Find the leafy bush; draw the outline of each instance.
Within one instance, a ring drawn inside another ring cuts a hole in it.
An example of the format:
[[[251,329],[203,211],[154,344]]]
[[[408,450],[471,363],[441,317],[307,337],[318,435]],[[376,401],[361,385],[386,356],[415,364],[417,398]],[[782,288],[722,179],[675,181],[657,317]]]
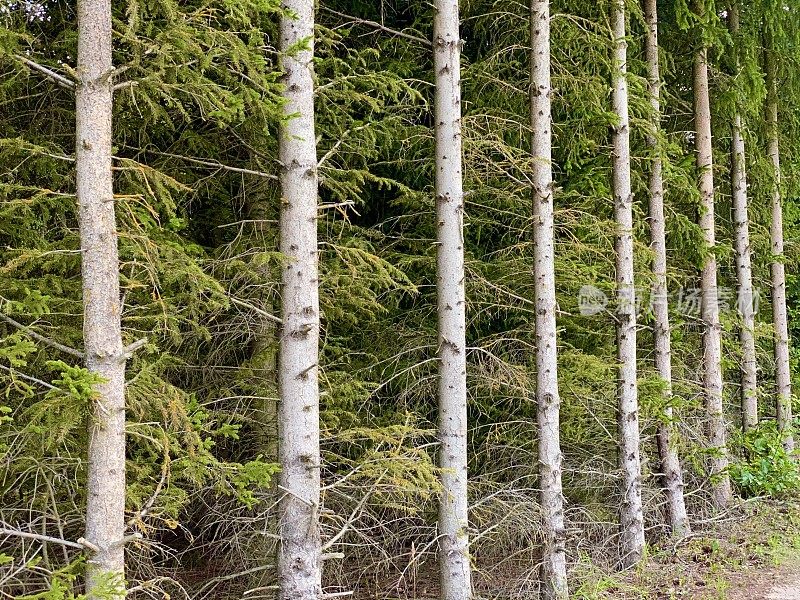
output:
[[[759,426],[745,433],[741,438],[742,458],[731,466],[730,471],[731,478],[740,488],[742,495],[748,497],[763,496],[780,497],[800,489],[800,475],[797,464],[791,454],[785,450],[782,444],[783,435],[778,431],[775,422],[762,422]]]

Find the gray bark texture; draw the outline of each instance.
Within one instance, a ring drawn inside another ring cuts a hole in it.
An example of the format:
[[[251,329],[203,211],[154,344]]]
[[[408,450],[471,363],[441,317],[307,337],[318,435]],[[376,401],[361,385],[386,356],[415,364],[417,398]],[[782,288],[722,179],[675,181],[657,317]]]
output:
[[[279,596],[281,600],[315,600],[322,595],[321,538],[319,524],[320,493],[319,400],[318,367],[320,330],[317,231],[318,201],[317,161],[314,116],[314,78],[313,74],[314,0],[285,0],[283,5],[291,14],[282,16],[280,23],[280,45],[284,77],[285,121],[279,134],[279,157],[282,165],[281,186],[280,249],[287,261],[282,274],[282,328],[280,340],[278,381],[279,389],[279,445],[281,498],[278,524],[281,541],[278,557]]]
[[[741,381],[742,424],[745,431],[758,425],[757,378],[757,365],[755,339],[755,317],[750,244],[747,187],[745,161],[745,145],[742,133],[742,119],[738,113],[734,118],[732,137],[732,165],[731,169],[735,251],[736,255],[737,290],[737,307],[740,313],[741,321],[739,335],[742,350]]]
[[[614,40],[613,75],[613,108],[619,122],[613,131],[613,178],[614,214],[617,227],[616,246],[617,319],[617,338],[619,369],[618,391],[619,459],[622,475],[622,499],[620,507],[620,551],[622,568],[627,568],[639,562],[643,557],[645,541],[641,488],[640,439],[638,409],[635,284],[634,279],[633,196],[631,185],[627,71],[626,17],[624,0],[615,0],[613,7],[612,26]]]
[[[712,497],[715,506],[720,509],[727,507],[732,500],[732,491],[727,470],[729,463],[726,439],[726,425],[723,407],[723,379],[721,363],[721,327],[719,316],[716,257],[713,253],[715,245],[715,212],[711,120],[708,77],[707,48],[699,48],[694,57],[694,97],[698,182],[701,199],[699,222],[709,254],[705,259],[701,275],[701,311],[705,329],[703,337],[703,381],[708,425],[709,449],[712,453],[711,462],[711,475]]]
[[[741,319],[739,335],[742,352],[741,380],[742,427],[745,431],[758,425],[757,380],[757,365],[755,339],[755,319],[749,226],[745,144],[741,114],[737,112],[734,116],[732,127],[731,156],[731,186],[734,228],[734,241],[737,279],[737,306]],[[739,17],[738,6],[735,2],[729,7],[728,22],[731,33],[735,36],[739,29]]]
[[[560,397],[558,388],[557,361],[556,293],[555,289],[551,106],[550,12],[549,0],[531,0],[530,19],[532,45],[531,64],[531,100],[533,209],[534,217],[534,266],[536,313],[537,383],[536,391],[539,444],[539,472],[544,540],[541,583],[543,600],[565,600],[569,598],[566,568],[565,530],[561,476],[560,421]]]
[[[85,360],[87,369],[103,379],[95,388],[96,395],[89,435],[86,529],[85,538],[100,550],[88,559],[86,589],[88,598],[120,598],[124,597],[125,470],[125,361],[121,330],[119,268],[112,175],[112,25],[110,0],[78,0],[78,46],[76,98],[76,172],[79,227],[82,255]]]
[[[670,405],[672,394],[671,334],[669,314],[667,278],[666,226],[664,208],[664,186],[662,172],[663,166],[656,135],[661,129],[660,84],[661,86],[658,35],[657,0],[644,0],[644,11],[647,27],[645,50],[648,67],[648,80],[651,104],[653,109],[653,133],[648,135],[647,142],[653,153],[649,183],[650,202],[649,206],[651,245],[654,257],[653,264],[654,284],[652,293],[654,318],[653,332],[656,370],[663,381],[665,406],[662,419],[657,428],[656,436],[667,507],[667,516],[673,535],[677,537],[685,537],[691,530],[684,499],[682,470],[674,440],[673,411]]]
[[[767,119],[769,135],[768,152],[774,170],[774,184],[772,198],[772,215],[770,231],[772,256],[771,273],[774,334],[774,353],[776,364],[777,423],[779,430],[784,433],[783,442],[784,448],[791,453],[794,449],[794,442],[792,430],[791,379],[784,254],[782,197],[777,85],[777,65],[771,47],[771,40],[768,38],[766,55],[767,77]]]
[[[435,180],[437,235],[438,348],[439,360],[439,463],[442,470],[442,493],[439,512],[439,562],[442,600],[465,600],[472,597],[468,528],[467,403],[464,264],[463,229],[464,199],[463,195],[461,117],[460,62],[461,43],[458,0],[437,0],[434,4],[433,44],[435,77]]]

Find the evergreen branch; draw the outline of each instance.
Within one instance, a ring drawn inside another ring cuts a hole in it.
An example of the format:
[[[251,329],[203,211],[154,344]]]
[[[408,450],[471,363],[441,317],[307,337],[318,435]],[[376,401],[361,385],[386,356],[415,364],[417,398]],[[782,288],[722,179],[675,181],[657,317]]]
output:
[[[49,536],[45,535],[32,533],[9,528],[0,528],[0,535],[8,537],[13,536],[45,542],[49,542],[83,550],[84,546],[80,543]]]
[[[31,150],[37,154],[59,160],[67,162],[75,162],[74,156],[59,154],[55,154],[40,150],[39,148],[31,148]],[[71,195],[74,196],[74,194]]]
[[[176,583],[174,579],[170,577],[166,576],[160,576],[145,581],[137,585],[127,589],[126,593],[129,596],[136,592],[154,589],[154,585],[159,582],[166,581],[172,583]]]
[[[49,383],[35,377],[27,375],[4,365],[0,365],[0,369],[5,370],[21,378],[43,386],[51,390],[58,390],[58,388]]]
[[[241,226],[246,224],[277,223],[279,221],[272,219],[245,219],[237,221],[216,226],[218,229],[230,227]]]
[[[139,512],[127,522],[128,527],[133,527],[138,519],[141,519],[148,515],[154,504],[159,494],[161,493],[169,471],[168,466],[169,463],[165,460],[162,466],[162,472],[161,477],[152,495]]]
[[[350,530],[353,524],[357,519],[366,504],[388,471],[384,470],[382,474],[376,479],[372,489],[367,491],[351,513],[348,519],[336,534],[320,547],[323,552],[327,551]]]
[[[120,91],[124,89],[138,86],[138,82],[133,80],[129,80],[114,85],[111,90],[115,92]]]
[[[321,10],[348,20],[356,24],[374,28],[392,35],[406,39],[432,47],[432,42],[424,38],[386,27],[380,23],[374,21],[362,19],[348,15],[326,7],[321,7]]]
[[[204,584],[197,593],[195,597],[200,597],[206,590],[220,583],[234,579],[243,576],[260,572],[274,568],[274,565],[270,564],[266,564],[258,566],[239,572],[213,578]]]
[[[253,311],[259,315],[270,320],[279,324],[282,324],[282,320],[278,317],[271,314],[249,303],[230,296],[229,298],[231,302],[238,305]]]
[[[110,71],[109,76],[110,79],[115,79],[130,68],[130,65],[126,64],[115,68]]]
[[[137,350],[146,345],[148,341],[147,338],[142,338],[126,346],[123,350],[123,355],[124,359],[130,359]]]
[[[291,490],[282,485],[278,485],[277,488],[285,493],[285,496],[290,496],[301,502],[314,510],[316,508],[316,504],[312,501],[310,501],[300,496]]]
[[[250,144],[240,135],[236,131],[232,130],[229,133],[235,137],[243,146],[249,150],[256,156],[265,160],[271,161],[276,159],[266,154],[260,150],[254,147]],[[315,89],[319,89],[319,85],[318,87]]]
[[[349,129],[342,133],[340,137],[337,141],[326,153],[318,162],[317,167],[318,169],[322,167],[327,160],[333,156],[338,149],[343,143],[354,131],[358,131],[366,128],[370,125],[361,125],[363,126],[356,127],[352,129]]]
[[[32,338],[44,344],[70,355],[83,360],[84,356],[83,353],[75,349],[57,342],[39,334],[27,326],[20,323],[8,316],[0,313],[0,318],[8,323],[24,332]]]
[[[60,86],[65,88],[74,90],[76,86],[75,82],[52,70],[29,59],[21,55],[15,54],[12,56],[30,68],[43,74],[48,78],[52,80]]]
[[[343,207],[351,207],[356,204],[352,201],[344,201],[342,202],[326,204],[322,204],[318,205],[317,210],[339,209]],[[356,214],[358,214],[355,210]]]
[[[77,540],[77,541],[81,548],[90,550],[95,553],[99,553],[101,550],[97,545],[82,537]]]
[[[133,534],[126,536],[119,540],[113,543],[109,547],[110,549],[119,547],[124,545],[130,542],[142,540],[144,536],[138,532],[134,532]]]
[[[181,155],[158,151],[150,149],[145,149],[144,152],[148,152],[152,154],[183,160],[192,163],[212,168],[261,177],[276,180],[280,178],[276,175],[256,170],[230,166],[214,161]],[[132,147],[128,146],[129,148],[136,149]]]

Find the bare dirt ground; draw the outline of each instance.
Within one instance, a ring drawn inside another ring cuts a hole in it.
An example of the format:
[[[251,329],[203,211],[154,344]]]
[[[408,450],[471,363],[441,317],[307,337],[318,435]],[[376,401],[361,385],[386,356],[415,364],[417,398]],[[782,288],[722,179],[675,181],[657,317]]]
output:
[[[730,580],[730,586],[728,596],[729,600],[800,600],[800,556],[787,562],[778,567],[774,567],[755,572],[743,573],[732,576]]]

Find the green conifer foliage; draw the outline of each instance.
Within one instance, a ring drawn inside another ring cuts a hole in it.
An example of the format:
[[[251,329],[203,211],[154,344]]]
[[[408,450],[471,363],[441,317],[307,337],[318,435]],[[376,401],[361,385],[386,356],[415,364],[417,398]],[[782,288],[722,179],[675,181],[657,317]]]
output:
[[[248,590],[274,594],[276,359],[280,335],[280,274],[286,259],[276,250],[280,200],[276,134],[282,114],[276,40],[279,0],[114,0],[115,103],[114,170],[125,342],[149,339],[128,363],[128,533],[142,535],[127,545],[128,587],[183,598],[239,598]],[[322,505],[318,513],[325,547],[324,588],[386,598],[419,594],[435,569],[437,495],[435,238],[432,116],[431,3],[418,0],[320,0],[317,12],[316,103],[320,188]],[[702,358],[697,275],[707,253],[699,230],[690,77],[694,44],[709,44],[717,197],[719,286],[732,290],[735,280],[728,170],[731,114],[741,112],[746,140],[755,285],[761,292],[756,328],[762,422],[772,420],[774,367],[770,302],[770,201],[775,184],[764,117],[766,49],[778,63],[781,164],[793,375],[800,373],[800,133],[798,0],[759,0],[742,4],[740,32],[729,35],[722,1],[703,0],[703,19],[683,0],[659,2],[663,125],[653,149],[645,142],[652,123],[642,43],[644,24],[638,1],[629,0],[628,47],[637,288],[640,296],[639,361],[644,505],[648,542],[666,535],[654,434],[664,412],[662,388],[652,364],[647,176],[653,151],[663,157],[672,336],[674,435],[683,464],[688,512],[699,527],[711,515],[700,369]],[[0,461],[0,527],[74,541],[82,534],[91,377],[82,366],[80,251],[75,210],[73,71],[77,44],[73,3],[0,1]],[[540,556],[537,468],[528,84],[529,6],[505,0],[462,0],[466,283],[470,429],[470,520],[476,596],[499,598],[533,594],[530,575]],[[570,578],[586,578],[586,561],[605,571],[617,561],[607,550],[617,532],[614,270],[611,176],[611,1],[552,0],[552,35],[556,265],[564,493]],[[67,600],[82,594],[83,551],[76,546],[0,534],[0,588],[14,596]],[[769,422],[748,438],[731,437],[732,475],[744,495],[791,488],[791,463],[773,447],[776,436]],[[723,312],[726,418],[737,421],[739,352],[734,306]],[[780,468],[755,481],[756,456],[780,456]],[[610,304],[585,302],[601,292]]]

